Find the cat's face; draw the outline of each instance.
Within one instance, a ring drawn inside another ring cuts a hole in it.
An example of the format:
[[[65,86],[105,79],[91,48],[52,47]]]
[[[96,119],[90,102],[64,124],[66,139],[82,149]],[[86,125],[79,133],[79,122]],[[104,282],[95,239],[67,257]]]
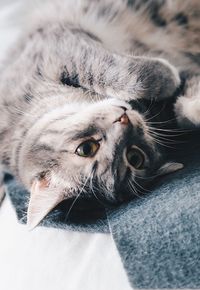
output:
[[[66,105],[66,107],[56,109],[43,116],[33,127],[23,145],[21,155],[20,166],[23,170],[22,181],[31,192],[31,197],[29,205],[28,218],[29,224],[33,226],[37,225],[44,216],[59,203],[65,199],[89,196],[97,198],[103,203],[115,203],[120,202],[135,194],[135,190],[141,191],[145,179],[162,172],[174,170],[175,167],[169,165],[164,169],[160,152],[149,133],[147,125],[142,115],[137,111],[132,109],[129,104],[115,100],[105,100],[95,103],[91,103],[80,105]]]

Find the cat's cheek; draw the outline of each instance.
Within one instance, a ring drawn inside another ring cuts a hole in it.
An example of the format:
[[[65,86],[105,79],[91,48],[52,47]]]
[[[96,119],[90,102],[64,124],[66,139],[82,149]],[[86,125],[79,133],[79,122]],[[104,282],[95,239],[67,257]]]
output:
[[[199,127],[200,125],[200,98],[184,97],[180,97],[176,103],[175,106],[175,115],[176,113],[178,123],[182,126],[191,127]]]

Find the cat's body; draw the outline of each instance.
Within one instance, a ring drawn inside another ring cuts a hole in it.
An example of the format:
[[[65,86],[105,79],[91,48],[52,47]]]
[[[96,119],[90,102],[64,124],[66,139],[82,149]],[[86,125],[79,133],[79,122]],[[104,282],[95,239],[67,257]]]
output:
[[[200,72],[199,59],[200,41],[199,37],[200,27],[199,21],[200,7],[198,0],[186,1],[146,1],[140,6],[141,1],[76,1],[48,1],[39,7],[40,13],[33,16],[26,35],[8,57],[2,69],[0,89],[0,109],[1,113],[0,132],[0,160],[32,193],[29,209],[29,220],[35,225],[57,204],[65,198],[78,197],[92,182],[92,194],[96,194],[95,188],[104,191],[107,200],[112,201],[116,199],[116,192],[122,191],[122,184],[126,187],[125,182],[129,181],[125,175],[128,167],[132,179],[146,177],[180,168],[169,164],[164,168],[160,150],[149,132],[149,127],[144,115],[127,103],[132,100],[149,99],[163,99],[173,96],[182,84],[178,73],[187,74],[184,96],[179,98],[175,107],[181,126],[187,122],[196,126],[200,124],[199,77]],[[86,151],[92,148],[96,151],[87,158],[78,155],[81,144],[87,140],[94,140],[87,146]],[[139,160],[128,160],[130,151],[133,155],[136,146],[136,158],[144,158],[144,167],[135,169],[129,164]],[[193,109],[188,109],[188,101]],[[118,195],[118,199],[124,199]]]

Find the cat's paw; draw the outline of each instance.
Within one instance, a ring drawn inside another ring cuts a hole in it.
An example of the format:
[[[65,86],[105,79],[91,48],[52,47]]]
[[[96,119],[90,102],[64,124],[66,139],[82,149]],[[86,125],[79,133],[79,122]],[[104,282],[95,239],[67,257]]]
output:
[[[199,98],[190,97],[185,97],[183,96],[178,99],[175,105],[175,112],[179,125],[183,127],[200,127],[200,95]]]
[[[184,96],[179,97],[175,105],[175,112],[179,125],[183,127],[200,127],[200,80],[199,76],[195,76],[186,81],[186,87]]]
[[[165,99],[173,96],[177,89],[180,87],[181,81],[178,70],[171,64],[167,60],[160,58],[150,59],[145,61],[141,67],[139,80],[142,86],[142,98],[160,100]]]

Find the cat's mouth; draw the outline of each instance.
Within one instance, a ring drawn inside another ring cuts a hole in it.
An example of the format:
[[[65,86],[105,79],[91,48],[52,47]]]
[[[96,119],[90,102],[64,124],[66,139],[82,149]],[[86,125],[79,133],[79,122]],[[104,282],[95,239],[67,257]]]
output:
[[[126,113],[126,109],[124,107],[125,111],[118,119],[116,119],[113,123],[119,122],[123,125],[128,125],[130,122],[129,118]]]

